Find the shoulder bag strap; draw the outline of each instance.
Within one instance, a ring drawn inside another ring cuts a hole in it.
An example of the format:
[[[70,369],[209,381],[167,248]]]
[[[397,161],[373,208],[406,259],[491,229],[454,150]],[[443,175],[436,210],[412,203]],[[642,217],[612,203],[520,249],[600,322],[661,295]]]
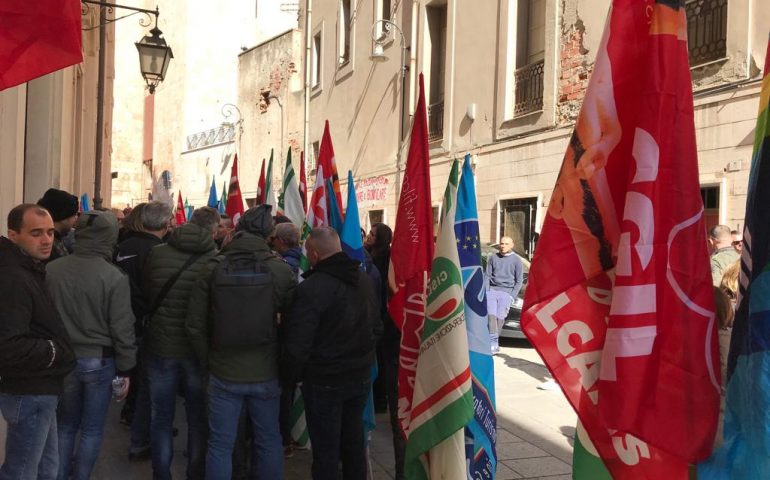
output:
[[[170,290],[184,271],[185,271],[202,256],[205,252],[192,255],[178,271],[171,277],[167,281],[163,286],[158,294],[155,298],[149,311],[149,316],[152,317]]]

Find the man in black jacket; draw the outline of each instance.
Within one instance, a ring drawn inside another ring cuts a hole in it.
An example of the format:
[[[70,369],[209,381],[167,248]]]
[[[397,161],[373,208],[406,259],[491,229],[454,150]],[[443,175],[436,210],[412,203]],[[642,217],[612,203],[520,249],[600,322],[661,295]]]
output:
[[[58,453],[56,409],[64,378],[73,368],[75,359],[66,330],[45,285],[45,268],[43,262],[50,257],[54,239],[54,227],[52,218],[44,208],[33,204],[23,204],[12,209],[8,216],[8,238],[0,237],[0,291],[5,296],[0,305],[0,410],[7,423],[6,450],[5,461],[0,469],[0,479],[55,479],[58,472]]]
[[[366,478],[366,467],[363,413],[371,386],[370,371],[375,361],[376,338],[383,331],[372,285],[359,263],[343,253],[338,235],[333,229],[325,227],[314,229],[306,242],[307,255],[313,269],[304,274],[305,280],[297,286],[292,312],[285,327],[285,346],[283,356],[284,381],[290,385],[301,380],[313,456],[312,476],[314,480],[337,478],[337,469],[341,454],[344,480]]]
[[[172,214],[171,207],[164,202],[154,201],[143,205],[141,213],[141,231],[132,232],[117,246],[114,258],[114,263],[128,274],[131,293],[131,304],[136,321],[135,334],[138,346],[137,365],[131,377],[131,391],[121,414],[121,421],[131,425],[131,436],[129,452],[129,460],[136,461],[150,459],[150,422],[151,412],[149,390],[147,384],[145,358],[145,349],[143,344],[145,320],[149,313],[150,306],[144,296],[144,269],[147,258],[152,248],[163,243],[163,238],[168,231]]]

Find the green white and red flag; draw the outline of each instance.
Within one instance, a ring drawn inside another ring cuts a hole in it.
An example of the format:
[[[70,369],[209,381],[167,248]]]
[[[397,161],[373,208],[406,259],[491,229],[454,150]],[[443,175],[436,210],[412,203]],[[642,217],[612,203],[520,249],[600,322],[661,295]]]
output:
[[[269,161],[268,161],[265,179],[265,183],[263,195],[264,197],[264,204],[273,206],[273,212],[277,211],[278,204],[276,199],[274,190],[273,185],[273,167],[274,151],[272,148]]]
[[[305,221],[305,214],[295,172],[291,162],[291,150],[290,147],[287,156],[287,161],[283,179],[282,188],[278,201],[278,213],[284,215],[288,218],[301,230]]]
[[[585,98],[550,201],[530,273],[522,319],[523,328],[575,409],[588,437],[614,479],[631,480],[687,480],[689,464],[709,456],[714,438],[719,407],[719,367],[713,297],[697,164],[691,79],[689,67],[684,3],[661,0],[614,0]],[[590,478],[575,470],[575,478]]]
[[[401,331],[401,338],[398,375],[398,417],[403,434],[408,433],[418,356],[421,342],[421,334],[424,321],[427,281],[434,252],[433,223],[431,196],[426,104],[425,100],[423,75],[419,76],[419,95],[414,117],[405,171],[402,183],[392,244],[388,280],[392,294],[388,302],[388,311],[394,323]]]
[[[454,226],[457,207],[457,192],[459,181],[459,161],[454,160],[443,200],[443,213],[429,280],[424,325],[422,330],[406,447],[405,476],[415,479],[446,479],[467,480],[464,428],[474,416],[474,406],[467,332],[465,319],[464,286]]]

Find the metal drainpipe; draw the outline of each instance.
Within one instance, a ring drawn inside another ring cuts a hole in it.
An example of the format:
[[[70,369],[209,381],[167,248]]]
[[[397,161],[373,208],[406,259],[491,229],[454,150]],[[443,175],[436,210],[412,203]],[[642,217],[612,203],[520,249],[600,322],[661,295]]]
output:
[[[303,148],[306,158],[309,158],[309,137],[310,115],[311,70],[313,66],[311,62],[312,52],[312,33],[311,28],[312,4],[312,0],[306,0],[306,4],[305,33],[306,37],[305,60],[305,77],[304,100],[304,121]]]
[[[93,209],[101,209],[103,201],[101,194],[101,190],[103,151],[104,121],[104,90],[106,54],[106,12],[105,7],[100,7],[99,49],[98,66],[97,93],[97,108],[96,131],[95,158]]]

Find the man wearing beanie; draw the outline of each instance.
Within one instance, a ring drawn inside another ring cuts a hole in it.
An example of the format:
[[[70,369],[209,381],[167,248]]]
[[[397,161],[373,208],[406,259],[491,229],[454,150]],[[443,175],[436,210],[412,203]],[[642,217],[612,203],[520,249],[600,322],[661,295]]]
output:
[[[128,392],[128,375],[136,361],[134,318],[131,308],[128,276],[110,261],[117,241],[118,225],[116,216],[110,211],[93,211],[80,215],[75,228],[76,245],[73,254],[56,260],[47,265],[47,282],[70,338],[77,360],[75,370],[66,377],[62,396],[58,407],[59,479],[84,479],[90,477],[101,447],[105,422],[113,391],[112,380],[117,376],[121,378],[119,400]]]
[[[241,409],[245,404],[254,433],[256,478],[283,478],[283,453],[279,422],[280,393],[278,359],[279,350],[277,330],[281,316],[288,311],[296,280],[291,268],[270,250],[265,239],[273,232],[274,224],[269,204],[248,209],[241,218],[231,242],[204,267],[193,290],[188,310],[186,327],[192,347],[201,364],[208,366],[209,376],[208,396],[210,433],[206,466],[206,479],[231,479],[233,470],[232,457]]]
[[[60,257],[68,255],[70,253],[63,241],[64,237],[68,234],[75,224],[79,208],[79,201],[76,196],[62,190],[50,188],[37,203],[44,208],[48,210],[54,222],[55,236],[52,253],[48,261],[52,261]]]

